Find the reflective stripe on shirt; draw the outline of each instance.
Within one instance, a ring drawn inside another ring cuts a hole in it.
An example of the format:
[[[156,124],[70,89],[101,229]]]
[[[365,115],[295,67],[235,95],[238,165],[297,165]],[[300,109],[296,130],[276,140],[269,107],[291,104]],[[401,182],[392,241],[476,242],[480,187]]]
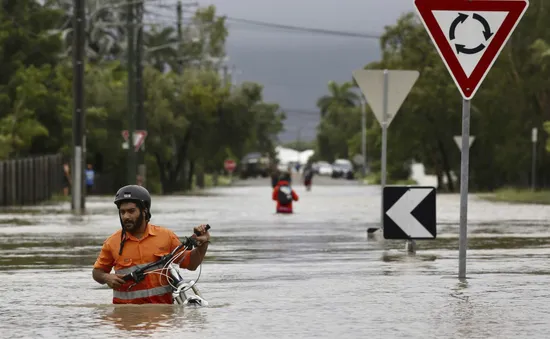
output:
[[[162,286],[149,289],[134,291],[121,291],[113,290],[113,297],[123,300],[128,300],[140,298],[145,298],[155,296],[163,295],[171,292],[173,288],[169,285],[165,285],[167,286]]]

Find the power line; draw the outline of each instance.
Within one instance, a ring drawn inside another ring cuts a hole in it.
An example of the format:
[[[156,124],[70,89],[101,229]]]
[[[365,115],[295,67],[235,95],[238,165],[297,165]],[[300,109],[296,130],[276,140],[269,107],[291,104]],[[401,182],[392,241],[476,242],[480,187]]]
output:
[[[355,32],[322,29],[302,26],[297,26],[275,23],[261,21],[248,19],[225,16],[216,16],[216,18],[224,18],[229,23],[238,23],[269,28],[273,28],[279,31],[294,32],[301,32],[335,36],[360,38],[367,39],[379,39],[381,34],[371,34]],[[171,20],[175,20],[175,18],[171,16],[153,11],[148,11],[146,12],[159,18],[163,18]],[[183,10],[186,13],[194,15],[196,11]],[[160,5],[155,7],[168,8],[168,6]]]
[[[306,115],[315,115],[320,117],[320,111],[315,111],[300,109],[284,108],[280,108],[280,110],[286,113],[294,113]]]
[[[281,24],[260,21],[240,18],[225,17],[227,21],[232,22],[237,22],[260,26],[276,28],[293,31],[297,31],[329,35],[364,38],[371,39],[379,39],[380,35],[360,33],[356,32],[339,31],[314,28]]]

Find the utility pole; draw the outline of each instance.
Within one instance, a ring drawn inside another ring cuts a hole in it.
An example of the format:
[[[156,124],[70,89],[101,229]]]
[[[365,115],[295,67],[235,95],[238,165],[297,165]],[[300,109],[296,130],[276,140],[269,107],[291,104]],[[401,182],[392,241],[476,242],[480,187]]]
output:
[[[536,163],[537,149],[538,129],[533,127],[532,132],[532,162],[531,187],[532,191],[536,191]]]
[[[72,202],[72,209],[75,214],[79,215],[83,213],[85,196],[83,193],[84,185],[83,175],[84,173],[83,165],[84,161],[83,156],[83,143],[85,126],[84,97],[84,55],[86,39],[85,34],[85,0],[74,0],[73,19],[73,89],[74,103],[73,118],[73,158],[72,181],[72,190],[71,194]]]
[[[222,65],[223,71],[223,83],[226,87],[229,83],[229,74],[228,65],[226,64],[225,63],[223,67]]]
[[[136,63],[136,85],[137,107],[137,119],[136,124],[137,130],[146,130],[146,118],[144,110],[144,92],[142,79],[143,69],[143,23],[144,1],[140,1],[137,5],[137,26],[136,30],[137,34]],[[146,186],[146,175],[145,152],[144,143],[141,148],[137,153],[138,174],[141,179],[141,185]]]
[[[133,144],[133,137],[135,129],[136,90],[135,77],[136,66],[135,49],[135,34],[134,11],[134,5],[132,0],[127,0],[127,41],[128,55],[127,59],[128,81],[128,105],[127,109],[128,113],[128,129],[129,135],[128,146],[127,180],[127,184],[136,184],[136,156]]]
[[[178,44],[177,55],[178,67],[177,72],[180,76],[180,82],[181,80],[184,68],[183,47],[183,5],[181,0],[178,0],[176,8],[177,20],[177,28]],[[183,167],[183,177],[186,178],[185,182],[184,187],[189,188],[191,187],[191,183],[188,179],[192,170],[189,160],[185,160]],[[176,153],[176,145],[173,145],[173,152]],[[194,5],[198,5],[196,2]]]
[[[178,70],[178,74],[182,74],[183,72],[183,63],[181,49],[182,49],[183,35],[182,20],[183,22],[182,2],[183,1],[179,0],[177,4],[177,24],[178,46],[177,54]]]

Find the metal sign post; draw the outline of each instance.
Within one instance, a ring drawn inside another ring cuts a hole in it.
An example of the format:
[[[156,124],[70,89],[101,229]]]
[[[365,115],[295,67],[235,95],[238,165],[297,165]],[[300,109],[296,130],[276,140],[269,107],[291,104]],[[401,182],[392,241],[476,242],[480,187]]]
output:
[[[466,273],[466,261],[467,239],[467,220],[469,172],[469,159],[470,139],[469,135],[470,125],[470,112],[471,104],[470,100],[463,99],[462,118],[462,135],[461,158],[461,171],[460,175],[461,179],[460,184],[460,222],[459,245],[459,277],[465,277]]]
[[[383,193],[386,185],[387,159],[387,129],[389,124],[388,119],[388,71],[384,69],[383,92],[383,107],[381,124],[382,130],[382,138],[381,161],[381,189]],[[382,196],[381,211],[381,227],[383,230],[384,211],[383,202],[383,198]]]
[[[536,160],[537,142],[538,132],[537,128],[533,128],[532,131],[532,178],[531,182],[532,186],[532,191],[536,191]]]
[[[418,71],[402,70],[362,70],[353,71],[353,76],[355,80],[381,126],[382,132],[381,159],[381,210],[380,228],[383,228],[384,213],[383,202],[383,194],[387,179],[387,129],[420,75]],[[378,228],[369,228],[366,232],[371,233],[375,232]]]
[[[459,259],[459,279],[466,279],[467,219],[467,208],[469,171],[470,113],[471,101],[514,30],[529,6],[528,0],[497,0],[487,1],[453,0],[444,1],[438,0],[414,0],[415,7],[426,30],[434,44],[463,98],[462,121],[460,218]]]

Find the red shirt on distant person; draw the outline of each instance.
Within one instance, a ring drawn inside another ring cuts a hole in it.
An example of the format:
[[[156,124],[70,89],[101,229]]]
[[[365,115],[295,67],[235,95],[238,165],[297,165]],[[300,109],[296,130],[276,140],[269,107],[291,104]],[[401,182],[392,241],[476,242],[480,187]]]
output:
[[[277,201],[276,212],[279,213],[293,213],[292,201],[298,201],[299,197],[294,190],[290,188],[290,182],[284,179],[279,181],[273,190],[272,196],[272,200]],[[287,190],[286,195],[288,195],[288,201],[281,201],[280,193],[280,189]]]

